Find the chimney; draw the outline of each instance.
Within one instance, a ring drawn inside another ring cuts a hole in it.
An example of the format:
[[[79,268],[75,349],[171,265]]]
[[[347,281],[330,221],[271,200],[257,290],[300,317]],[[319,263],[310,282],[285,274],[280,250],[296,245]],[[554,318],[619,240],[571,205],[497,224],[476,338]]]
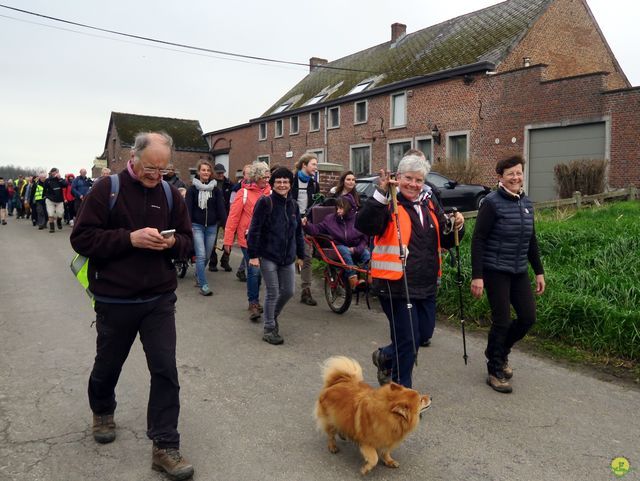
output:
[[[406,25],[399,23],[393,23],[391,26],[391,43],[395,42],[406,34]]]
[[[309,60],[310,72],[311,72],[317,69],[317,67],[323,65],[325,65],[329,62],[325,59],[324,59],[317,57],[311,57]]]

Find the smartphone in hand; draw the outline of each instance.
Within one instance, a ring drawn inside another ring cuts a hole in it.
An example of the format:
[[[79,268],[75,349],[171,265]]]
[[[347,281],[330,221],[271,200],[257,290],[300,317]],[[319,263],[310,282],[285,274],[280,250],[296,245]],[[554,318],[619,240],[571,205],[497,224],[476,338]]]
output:
[[[160,235],[165,238],[168,238],[173,236],[175,232],[175,229],[170,229],[168,230],[164,230],[160,232]]]

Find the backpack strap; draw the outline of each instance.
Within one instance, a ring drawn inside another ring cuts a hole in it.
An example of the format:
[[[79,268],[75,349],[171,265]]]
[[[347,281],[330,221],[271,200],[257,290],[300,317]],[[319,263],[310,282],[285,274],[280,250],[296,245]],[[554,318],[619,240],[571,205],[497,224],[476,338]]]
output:
[[[112,210],[116,202],[119,192],[119,186],[120,186],[118,174],[111,174],[110,177],[111,186],[110,189],[109,206],[109,210]],[[167,201],[169,208],[170,213],[173,208],[173,197],[170,186],[166,181],[162,180],[162,185]]]

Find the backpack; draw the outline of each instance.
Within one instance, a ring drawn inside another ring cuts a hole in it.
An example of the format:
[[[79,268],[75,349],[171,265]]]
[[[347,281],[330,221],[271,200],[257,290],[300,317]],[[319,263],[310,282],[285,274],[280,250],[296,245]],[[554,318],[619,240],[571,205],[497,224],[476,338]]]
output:
[[[85,290],[88,296],[92,299],[92,304],[94,301],[94,297],[88,288],[89,284],[88,279],[88,270],[89,258],[76,253],[75,252],[70,264],[70,268],[77,280]],[[116,202],[119,192],[119,179],[118,174],[113,174],[109,176],[111,185],[109,199],[109,211],[112,210]],[[166,197],[170,213],[173,208],[173,197],[170,186],[166,181],[162,180],[162,186]]]

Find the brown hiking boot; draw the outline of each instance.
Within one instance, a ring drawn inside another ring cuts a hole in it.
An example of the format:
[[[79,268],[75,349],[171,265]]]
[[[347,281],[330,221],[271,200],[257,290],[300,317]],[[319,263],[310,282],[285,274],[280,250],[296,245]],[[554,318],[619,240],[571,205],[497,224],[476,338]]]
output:
[[[302,290],[300,302],[307,305],[312,306],[316,306],[318,302],[314,300],[311,294],[310,288],[306,288]]]
[[[502,368],[502,369],[504,373],[504,377],[509,380],[510,379],[513,377],[513,370],[512,368],[509,364],[508,359],[504,364]]]
[[[504,375],[504,373],[498,373],[496,374],[489,374],[486,381],[488,385],[492,387],[495,391],[503,393],[512,393],[512,387],[508,379]]]
[[[93,424],[92,431],[94,439],[97,443],[105,444],[113,442],[116,438],[114,416],[113,414],[103,415],[99,415],[93,414]]]
[[[165,472],[173,480],[183,480],[191,478],[194,473],[193,465],[189,464],[177,448],[159,448],[154,445],[152,449],[152,469],[161,472]]]
[[[260,307],[258,303],[250,303],[248,309],[250,313],[250,320],[253,322],[258,322],[261,316],[261,314]]]

